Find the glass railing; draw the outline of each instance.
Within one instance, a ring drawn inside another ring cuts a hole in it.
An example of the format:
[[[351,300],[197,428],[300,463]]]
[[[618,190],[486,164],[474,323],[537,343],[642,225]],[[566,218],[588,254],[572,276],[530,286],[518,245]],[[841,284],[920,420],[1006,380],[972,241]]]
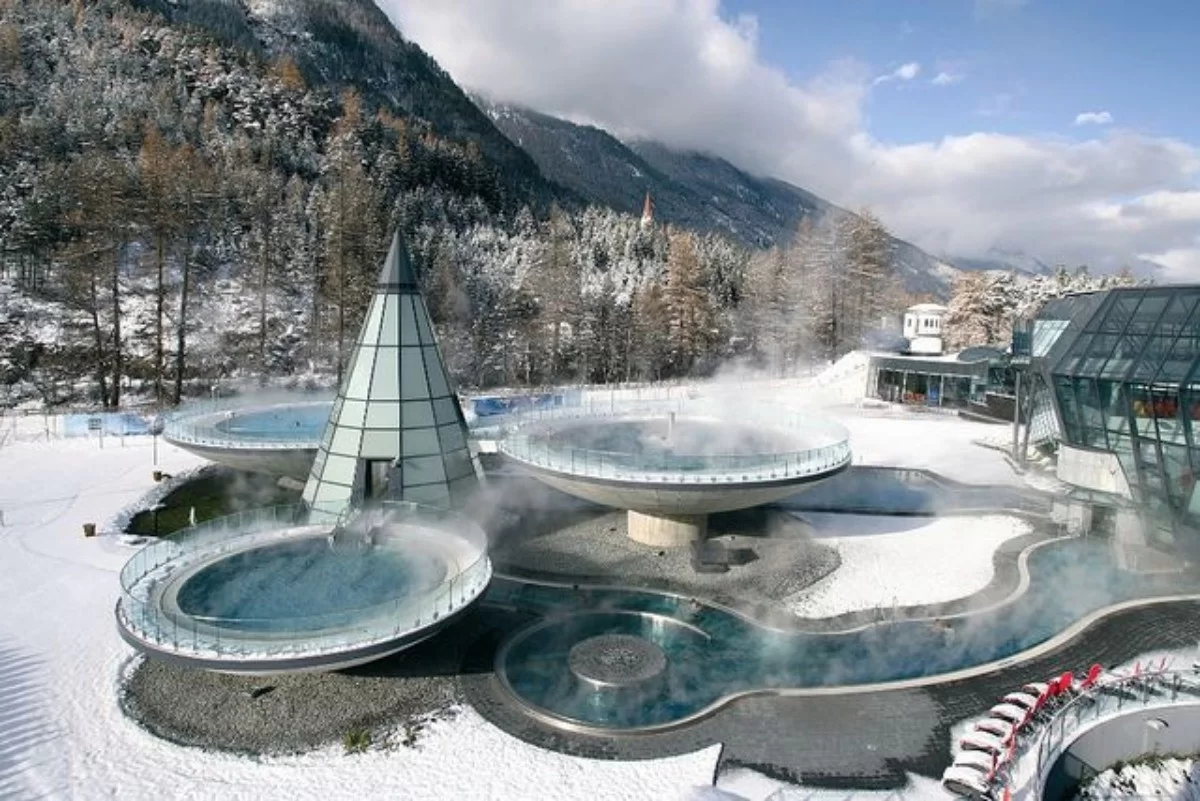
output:
[[[191,404],[165,418],[163,433],[169,440],[200,445],[221,446],[235,445],[242,448],[257,449],[291,449],[307,446],[315,448],[321,439],[333,400],[327,397],[288,401],[222,399]]]
[[[766,482],[821,474],[846,465],[852,460],[847,431],[841,426],[770,406],[743,403],[733,414],[708,401],[673,399],[664,401],[628,403],[591,403],[577,407],[528,411],[514,416],[507,424],[499,449],[513,459],[544,469],[592,478],[661,483],[705,483]],[[569,446],[549,435],[552,423],[595,419],[632,420],[665,416],[670,414],[710,420],[736,419],[738,425],[761,426],[763,430],[785,432],[816,443],[813,447],[757,453],[677,453],[664,450],[645,452],[621,452]]]
[[[1103,718],[1111,718],[1127,712],[1150,707],[1171,705],[1179,702],[1200,703],[1200,674],[1196,669],[1184,670],[1153,669],[1133,675],[1116,676],[1108,675],[1091,687],[1083,691],[1057,710],[1041,730],[1037,742],[1037,788],[1044,787],[1054,766],[1075,740],[1081,730]]]
[[[335,653],[399,638],[409,632],[431,625],[469,604],[487,587],[492,571],[487,554],[486,534],[476,525],[455,514],[408,504],[401,505],[416,514],[408,523],[423,529],[443,530],[470,543],[479,557],[430,589],[364,607],[302,617],[261,619],[194,616],[166,608],[159,600],[160,589],[178,571],[204,560],[302,534],[307,525],[329,530],[349,520],[346,512],[314,509],[301,504],[252,510],[208,521],[140,549],[123,568],[120,575],[122,594],[117,606],[118,621],[130,634],[152,647],[195,658],[263,660]]]

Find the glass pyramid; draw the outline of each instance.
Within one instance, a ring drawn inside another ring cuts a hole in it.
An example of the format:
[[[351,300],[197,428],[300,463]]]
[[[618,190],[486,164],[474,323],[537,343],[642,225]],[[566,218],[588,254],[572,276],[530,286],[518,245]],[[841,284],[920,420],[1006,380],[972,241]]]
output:
[[[460,508],[479,483],[468,447],[466,425],[459,403],[449,382],[405,243],[396,231],[338,395],[334,403],[302,497],[314,508],[337,512],[350,506],[385,500],[410,501],[443,508]]]

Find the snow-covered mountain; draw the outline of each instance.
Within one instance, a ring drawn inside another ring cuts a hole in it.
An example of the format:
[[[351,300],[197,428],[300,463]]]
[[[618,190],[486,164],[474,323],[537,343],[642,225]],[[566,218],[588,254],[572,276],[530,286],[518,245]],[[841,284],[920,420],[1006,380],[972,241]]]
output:
[[[623,142],[599,127],[581,125],[523,108],[479,98],[475,99],[501,131],[532,156],[544,175],[584,200],[631,213],[639,213],[647,190],[652,194],[656,219],[680,226],[724,233],[751,247],[766,247],[789,240],[802,219],[851,213],[799,187],[777,179],[752,175],[723,159],[704,153],[676,150],[654,141]],[[958,272],[953,264],[932,256],[908,242],[892,238],[893,266],[910,292],[946,297]]]
[[[961,269],[970,271],[1009,272],[1030,276],[1053,276],[1064,266],[1072,272],[1081,265],[1057,265],[1051,264],[1025,251],[993,247],[980,256],[950,256],[945,259]],[[1122,265],[1120,269],[1107,271],[1094,265],[1088,265],[1090,271],[1096,275],[1115,274],[1126,271],[1136,280],[1162,281],[1164,266],[1146,259],[1135,259]]]

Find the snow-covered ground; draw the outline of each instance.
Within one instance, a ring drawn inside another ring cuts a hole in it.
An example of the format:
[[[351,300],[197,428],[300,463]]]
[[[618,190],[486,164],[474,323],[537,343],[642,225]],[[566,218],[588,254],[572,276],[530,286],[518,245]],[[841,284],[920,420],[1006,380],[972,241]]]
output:
[[[938,781],[921,776],[909,775],[907,786],[896,790],[876,791],[837,789],[819,789],[795,785],[768,777],[749,769],[738,768],[724,773],[718,778],[716,789],[696,798],[714,801],[829,801],[897,801],[901,799],[951,799],[950,795],[942,789]]]
[[[933,518],[806,513],[796,514],[814,527],[814,536],[837,549],[841,557],[841,566],[823,580],[788,599],[789,609],[804,617],[826,617],[864,609],[937,603],[965,597],[984,589],[994,576],[993,553],[1008,539],[1030,533],[1030,524],[1017,518],[1003,515]]]
[[[1109,769],[1096,776],[1077,797],[1084,801],[1091,799],[1133,799],[1164,798],[1173,801],[1200,801],[1200,760],[1193,758],[1176,759],[1168,758],[1152,762],[1123,766],[1119,770]]]
[[[691,798],[698,788],[710,787],[720,747],[668,759],[633,762],[586,760],[542,750],[510,737],[465,707],[454,719],[432,723],[415,748],[380,749],[353,756],[343,755],[340,745],[305,755],[255,760],[181,747],[157,739],[123,717],[116,703],[116,679],[132,652],[117,636],[112,612],[119,592],[117,573],[132,551],[115,537],[82,538],[83,522],[103,524],[153,488],[150,441],[131,437],[125,443],[76,440],[10,444],[0,449],[0,508],[4,513],[0,544],[0,798],[195,798],[252,799],[285,796],[289,798],[452,798],[456,799]],[[160,468],[176,473],[196,466],[200,460],[159,442]]]
[[[853,464],[930,469],[954,480],[967,483],[1021,485],[1024,480],[1013,469],[1000,451],[977,444],[976,440],[986,434],[994,434],[1002,427],[948,415],[930,414],[900,410],[891,414],[881,414],[865,409],[836,409],[826,412],[850,431]]]

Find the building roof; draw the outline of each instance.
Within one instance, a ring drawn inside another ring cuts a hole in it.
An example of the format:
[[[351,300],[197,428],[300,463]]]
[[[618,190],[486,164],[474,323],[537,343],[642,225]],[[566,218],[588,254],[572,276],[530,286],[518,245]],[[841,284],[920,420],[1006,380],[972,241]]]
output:
[[[907,308],[905,312],[920,313],[944,313],[948,311],[948,307],[944,305],[933,303],[916,304]]]
[[[1200,285],[1148,287],[1119,287],[1098,294],[1072,296],[1049,303],[1035,321],[1035,340],[1038,322],[1060,321],[1061,331],[1052,347],[1045,351],[1044,362],[1054,375],[1173,387],[1200,381]]]

